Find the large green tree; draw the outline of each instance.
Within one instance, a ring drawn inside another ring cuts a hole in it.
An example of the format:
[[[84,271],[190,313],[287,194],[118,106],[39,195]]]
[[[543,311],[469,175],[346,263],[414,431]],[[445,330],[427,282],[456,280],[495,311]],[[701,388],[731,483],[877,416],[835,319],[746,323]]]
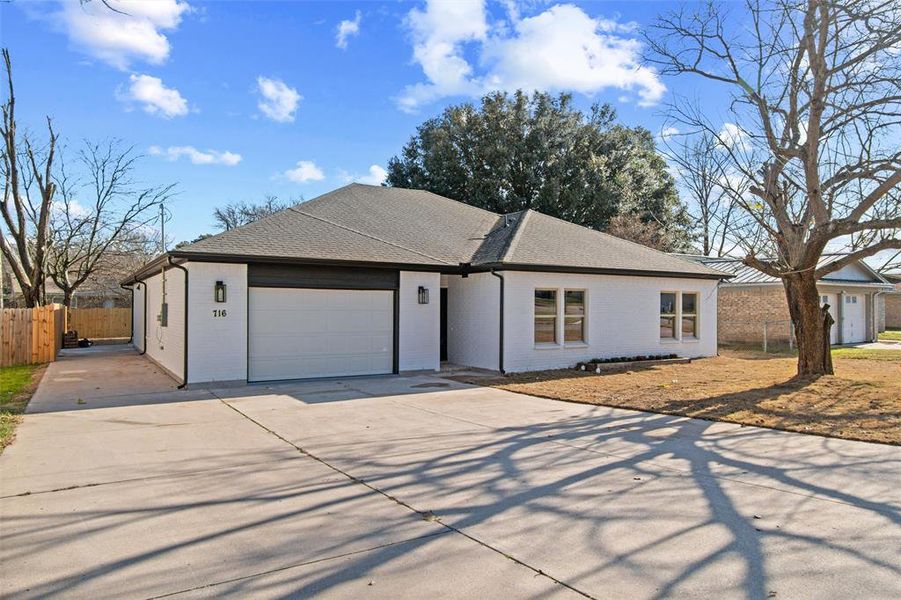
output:
[[[640,127],[631,128],[617,123],[614,110],[608,105],[594,105],[586,115],[573,106],[571,95],[532,94],[496,92],[483,97],[479,106],[467,103],[449,107],[441,115],[423,122],[400,155],[389,160],[387,185],[426,190],[492,211],[506,213],[529,208],[595,229],[606,230],[616,217],[639,221],[655,232],[655,246],[665,250],[684,250],[690,240],[690,221],[650,131]]]

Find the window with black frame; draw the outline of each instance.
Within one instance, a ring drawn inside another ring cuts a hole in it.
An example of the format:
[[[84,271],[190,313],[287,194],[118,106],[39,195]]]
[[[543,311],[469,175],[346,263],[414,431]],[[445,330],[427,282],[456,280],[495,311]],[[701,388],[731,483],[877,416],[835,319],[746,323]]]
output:
[[[584,342],[585,338],[585,292],[582,290],[566,290],[564,294],[564,343],[575,343]]]
[[[698,294],[694,293],[682,293],[682,305],[681,316],[682,328],[681,333],[683,339],[688,338],[697,338],[698,332]]]
[[[676,339],[676,293],[672,292],[662,292],[660,295],[660,339]]]
[[[557,294],[556,290],[536,290],[534,297],[534,340],[536,344],[552,344],[557,343]]]

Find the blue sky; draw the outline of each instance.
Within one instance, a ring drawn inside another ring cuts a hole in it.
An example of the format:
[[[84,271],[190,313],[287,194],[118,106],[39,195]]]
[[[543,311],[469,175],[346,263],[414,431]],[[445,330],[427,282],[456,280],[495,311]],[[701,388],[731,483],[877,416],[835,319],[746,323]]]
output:
[[[665,78],[641,63],[639,33],[658,13],[676,6],[665,2],[546,3],[538,1],[362,2],[110,0],[129,15],[116,15],[94,3],[18,0],[0,5],[0,36],[12,53],[20,122],[36,132],[47,114],[71,147],[86,139],[120,138],[145,154],[138,177],[149,184],[177,183],[179,194],[170,207],[174,217],[167,227],[176,241],[213,231],[212,208],[234,201],[256,201],[271,193],[283,199],[309,198],[354,180],[377,183],[389,158],[399,152],[419,123],[451,104],[476,98],[486,90],[524,88],[574,92],[580,108],[597,101],[613,103],[622,122],[660,132],[665,123],[664,106],[676,94],[701,98],[709,112],[725,111],[725,91],[691,78]]]

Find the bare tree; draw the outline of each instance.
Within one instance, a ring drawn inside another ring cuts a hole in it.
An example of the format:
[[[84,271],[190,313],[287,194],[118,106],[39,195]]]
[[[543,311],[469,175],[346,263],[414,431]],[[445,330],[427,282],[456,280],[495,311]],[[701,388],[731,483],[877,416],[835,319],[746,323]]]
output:
[[[901,181],[901,153],[899,147],[901,116],[901,8],[895,0],[780,0],[771,3],[747,2],[748,27],[736,28],[723,7],[711,4],[695,12],[677,12],[661,16],[647,37],[652,59],[669,74],[691,74],[728,87],[732,101],[728,109],[734,124],[712,123],[707,115],[685,103],[674,106],[675,120],[714,136],[727,150],[731,167],[749,183],[747,195],[736,194],[736,200],[766,242],[758,247],[745,247],[744,263],[782,280],[798,342],[798,375],[815,375],[833,372],[827,359],[828,344],[819,308],[816,280],[853,262],[889,249],[901,249],[898,185]],[[834,262],[819,261],[826,247],[850,249],[848,255]],[[745,232],[745,239],[753,239],[754,233]]]
[[[663,251],[668,251],[671,247],[671,242],[659,224],[654,221],[643,221],[639,215],[632,213],[620,213],[611,218],[608,225],[604,231],[611,235]]]
[[[0,130],[2,145],[0,160],[4,187],[0,210],[3,226],[0,230],[0,251],[7,260],[22,292],[26,307],[38,306],[42,300],[42,286],[45,276],[45,260],[49,242],[50,211],[56,189],[52,174],[58,137],[53,128],[51,120],[47,118],[48,137],[44,146],[37,146],[30,135],[18,132],[15,111],[15,98],[10,53],[5,47],[2,52],[7,79],[7,96],[2,107],[2,124]]]
[[[665,141],[665,153],[670,164],[675,167],[677,180],[689,205],[689,213],[696,225],[700,252],[705,256],[721,257],[730,255],[739,247],[739,241],[729,234],[735,225],[736,204],[731,196],[736,191],[743,193],[740,182],[730,182],[731,173],[728,164],[728,156],[715,137],[705,132],[700,132],[697,136],[671,135]]]
[[[84,148],[78,152],[76,162],[79,175],[72,178],[62,162],[56,178],[59,200],[55,202],[51,214],[50,238],[51,244],[47,256],[47,273],[63,292],[65,305],[69,306],[73,294],[82,284],[108,265],[108,253],[121,254],[142,253],[147,237],[146,228],[157,219],[157,208],[171,196],[174,186],[144,187],[138,185],[134,179],[134,172],[140,158],[131,147],[123,148],[120,142],[114,140],[101,144],[85,143]]]
[[[228,230],[245,225],[280,211],[295,203],[283,203],[274,195],[267,195],[263,202],[255,203],[235,202],[214,210],[214,218],[216,227],[224,230]]]
[[[889,252],[876,263],[875,270],[880,273],[893,273],[897,271],[901,271],[901,250]]]

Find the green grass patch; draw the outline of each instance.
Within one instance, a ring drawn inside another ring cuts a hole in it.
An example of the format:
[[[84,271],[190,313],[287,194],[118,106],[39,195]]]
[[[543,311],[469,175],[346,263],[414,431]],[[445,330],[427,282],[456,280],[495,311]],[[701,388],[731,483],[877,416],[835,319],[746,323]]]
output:
[[[865,349],[867,348],[835,348],[832,352],[833,358],[856,359],[861,359],[894,362],[901,362],[901,350]]]
[[[901,329],[890,329],[883,332],[879,333],[878,338],[880,340],[890,340],[901,341]]]
[[[0,451],[12,442],[16,427],[27,405],[36,382],[34,377],[35,371],[42,367],[30,365],[0,368]]]

